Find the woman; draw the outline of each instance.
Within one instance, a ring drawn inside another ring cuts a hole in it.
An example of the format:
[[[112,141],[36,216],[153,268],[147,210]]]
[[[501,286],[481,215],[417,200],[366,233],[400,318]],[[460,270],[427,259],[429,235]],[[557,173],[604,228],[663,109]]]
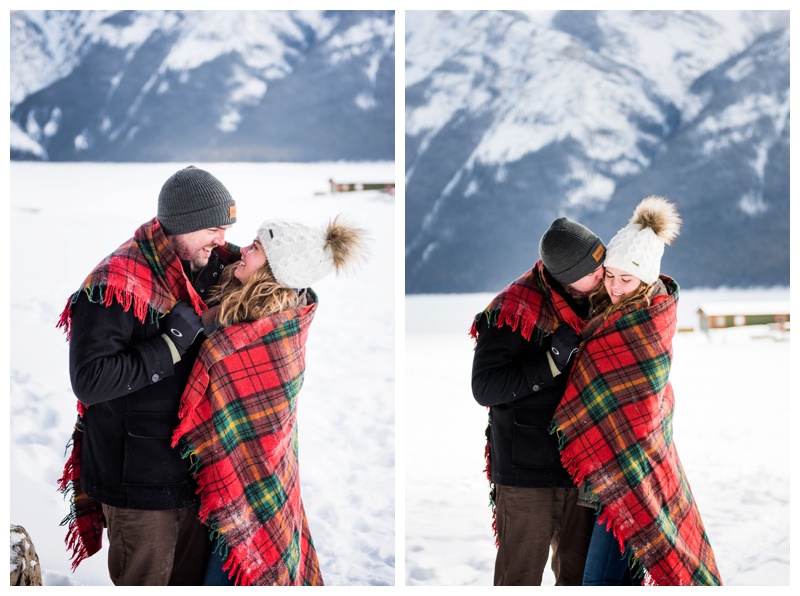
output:
[[[216,542],[206,576],[206,585],[305,585],[323,584],[300,493],[297,453],[296,398],[304,380],[306,335],[317,306],[317,295],[308,287],[333,271],[338,272],[359,257],[364,240],[362,231],[343,224],[337,218],[324,229],[315,229],[294,221],[276,220],[263,222],[252,245],[243,248],[241,261],[227,268],[203,318],[209,338],[202,346],[182,399],[179,424],[173,436],[173,446],[180,444],[183,457],[190,458],[199,487],[201,520],[210,527]]]
[[[593,317],[581,334],[584,340],[573,367],[564,398],[555,413],[552,431],[559,435],[562,460],[578,486],[585,488],[588,500],[597,506],[599,513],[590,544],[583,585],[623,585],[628,567],[648,585],[721,585],[721,581],[713,553],[672,438],[673,393],[669,380],[673,337],[676,332],[678,283],[659,272],[664,247],[677,236],[681,221],[674,206],[662,197],[652,196],[641,201],[627,226],[618,232],[607,247],[604,283],[593,297]]]

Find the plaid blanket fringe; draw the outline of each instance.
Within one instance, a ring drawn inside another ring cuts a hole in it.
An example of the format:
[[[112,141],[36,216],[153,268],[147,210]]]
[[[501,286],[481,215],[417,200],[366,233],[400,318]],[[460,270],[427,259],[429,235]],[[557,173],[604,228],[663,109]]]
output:
[[[656,297],[650,307],[616,313],[603,322],[583,344],[571,371],[566,393],[554,416],[550,431],[557,434],[564,464],[578,486],[586,484],[599,507],[598,522],[604,523],[617,539],[635,572],[649,585],[722,585],[713,553],[672,438],[674,397],[669,379],[679,286],[667,276],[661,276],[671,295]]]
[[[71,333],[71,308],[81,292],[85,292],[92,302],[102,302],[106,307],[116,302],[126,311],[132,308],[136,319],[144,323],[149,315],[151,322],[166,314],[178,300],[190,302],[198,313],[205,309],[205,305],[186,278],[180,261],[165,235],[156,217],[138,228],[133,236],[100,262],[87,277],[80,288],[70,296],[56,326],[64,329],[68,340]],[[236,250],[232,244],[223,250]]]
[[[101,549],[104,524],[104,517],[100,503],[87,496],[80,488],[80,456],[82,444],[82,419],[78,417],[70,441],[65,448],[72,451],[65,465],[62,477],[58,481],[58,491],[66,498],[70,499],[70,511],[59,524],[68,528],[65,543],[70,554],[72,572],[74,572],[82,561],[96,553]]]
[[[499,292],[484,310],[474,317],[469,333],[472,338],[477,338],[479,321],[484,318],[489,326],[497,327],[508,326],[513,330],[519,329],[520,334],[527,340],[536,332],[539,341],[551,333],[564,321],[580,334],[585,325],[578,315],[574,313],[562,296],[552,290],[549,274],[545,271],[543,263],[540,259],[532,269],[522,275]]]

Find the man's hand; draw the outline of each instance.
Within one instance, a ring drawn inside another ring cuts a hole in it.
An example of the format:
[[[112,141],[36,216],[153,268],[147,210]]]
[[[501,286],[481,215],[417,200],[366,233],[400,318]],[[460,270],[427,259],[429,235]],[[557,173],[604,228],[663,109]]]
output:
[[[550,353],[554,363],[559,371],[563,371],[569,364],[574,354],[578,351],[581,339],[577,333],[566,323],[562,323],[555,331],[552,335]]]
[[[178,350],[181,355],[185,354],[196,338],[203,330],[203,324],[200,316],[195,313],[194,309],[189,303],[183,302],[177,302],[173,308],[166,316],[164,320],[166,326],[165,333],[170,339]]]

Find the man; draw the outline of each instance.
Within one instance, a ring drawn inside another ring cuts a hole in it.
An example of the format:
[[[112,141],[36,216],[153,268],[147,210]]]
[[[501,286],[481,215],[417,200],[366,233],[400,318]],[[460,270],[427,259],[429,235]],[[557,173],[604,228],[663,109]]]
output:
[[[552,567],[557,585],[581,585],[595,510],[578,505],[578,491],[561,461],[557,437],[548,433],[552,416],[563,395],[569,370],[580,342],[579,336],[589,312],[588,295],[602,280],[605,246],[591,230],[564,217],[554,221],[539,242],[540,259],[531,270],[497,294],[485,311],[476,316],[471,332],[476,339],[472,373],[472,389],[475,400],[490,410],[487,431],[487,469],[492,484],[498,548],[494,579],[495,585],[541,585],[542,574],[552,547]]]
[[[107,527],[109,543],[108,563],[111,579],[115,585],[201,585],[210,549],[209,531],[198,520],[197,487],[189,471],[189,464],[169,443],[177,425],[179,402],[203,338],[200,312],[206,308],[202,298],[217,281],[222,269],[238,257],[238,248],[224,242],[225,232],[236,221],[235,202],[221,182],[204,170],[191,166],[178,171],[165,182],[158,197],[157,217],[139,227],[133,237],[100,262],[69,301],[58,326],[65,326],[70,341],[69,365],[72,388],[78,400],[79,418],[73,438],[73,450],[60,483],[62,491],[73,491],[67,543],[73,551],[73,568],[100,549],[103,525]]]

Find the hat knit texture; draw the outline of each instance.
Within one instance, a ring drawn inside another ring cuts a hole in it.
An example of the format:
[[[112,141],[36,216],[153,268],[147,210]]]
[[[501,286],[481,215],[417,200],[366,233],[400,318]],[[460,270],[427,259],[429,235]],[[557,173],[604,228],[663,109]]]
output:
[[[642,200],[636,208],[628,224],[617,233],[608,244],[605,266],[618,269],[636,277],[647,284],[654,283],[658,278],[665,245],[670,244],[678,235],[682,221],[674,204],[662,196],[652,195]]]
[[[312,227],[298,221],[283,219],[268,220],[262,223],[258,230],[257,235],[265,252],[268,264],[277,282],[284,287],[299,289],[309,287],[333,271],[337,273],[364,256],[365,231],[346,224],[338,216],[325,227]]]
[[[602,264],[605,256],[605,247],[599,237],[586,227],[565,217],[561,217],[553,221],[551,225],[541,238],[539,245],[540,255],[546,269],[556,281],[564,285],[571,284],[592,273]]]
[[[163,185],[159,195],[157,218],[168,235],[184,234],[204,229],[236,223],[236,213],[235,202],[229,192],[221,182],[208,172],[193,166],[188,166],[172,175]]]

